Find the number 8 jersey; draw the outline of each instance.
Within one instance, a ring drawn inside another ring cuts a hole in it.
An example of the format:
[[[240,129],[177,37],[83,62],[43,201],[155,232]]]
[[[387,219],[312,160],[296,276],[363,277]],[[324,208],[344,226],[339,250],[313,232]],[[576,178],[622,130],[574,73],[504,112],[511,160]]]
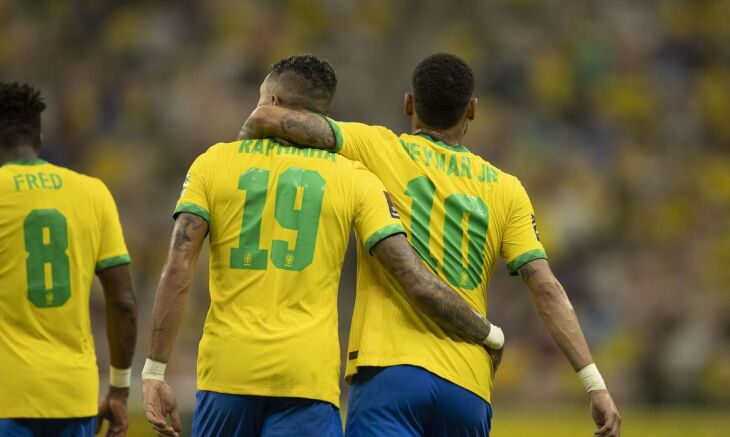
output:
[[[64,418],[93,416],[97,414],[99,387],[94,343],[90,327],[89,304],[90,288],[96,271],[130,262],[113,197],[101,181],[40,160],[8,162],[0,168],[0,320],[0,418]]]
[[[352,226],[367,251],[384,238],[404,231],[395,211],[390,208],[388,197],[381,182],[361,164],[326,151],[290,147],[268,139],[216,144],[194,161],[185,180],[174,214],[193,213],[209,222],[210,272],[209,287],[211,302],[199,348],[197,371],[199,389],[231,394],[294,397],[322,400],[339,406],[340,357],[337,323],[337,292],[343,262]]]
[[[534,213],[527,194],[517,178],[501,171],[462,146],[452,146],[425,135],[396,135],[386,128],[355,123],[339,123],[327,118],[337,139],[336,152],[362,163],[380,178],[392,196],[411,243],[426,264],[482,315],[486,315],[488,284],[500,256],[504,259],[511,275],[529,261],[546,257],[534,226]],[[361,366],[388,366],[405,364],[419,366],[490,401],[492,382],[492,367],[486,352],[481,346],[451,339],[445,331],[409,304],[402,293],[392,293],[401,287],[381,266],[359,252],[356,302],[351,331],[346,376],[351,377]]]

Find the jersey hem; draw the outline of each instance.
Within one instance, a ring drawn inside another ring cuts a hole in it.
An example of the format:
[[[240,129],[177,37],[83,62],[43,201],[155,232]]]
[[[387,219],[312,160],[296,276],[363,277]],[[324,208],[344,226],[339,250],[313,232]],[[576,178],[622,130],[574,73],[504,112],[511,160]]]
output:
[[[115,256],[101,260],[96,263],[95,272],[99,272],[106,269],[117,266],[131,263],[131,257],[127,254],[122,254],[124,255]]]
[[[341,129],[336,121],[328,117],[323,115],[324,118],[330,126],[333,132],[335,139],[335,146],[329,150],[335,153],[339,153],[343,147],[343,137]]]
[[[381,357],[377,358],[373,357],[369,357],[364,359],[358,357],[358,363],[354,372],[350,373],[346,373],[346,380],[350,383],[352,376],[355,375],[360,367],[391,367],[401,365],[407,365],[419,367],[447,381],[473,393],[491,404],[491,390],[485,391],[474,384],[470,384],[460,381],[456,381],[456,378],[451,377],[445,372],[437,371],[427,364],[422,362],[418,359],[400,358],[394,359]]]
[[[366,240],[364,245],[368,253],[370,253],[373,247],[378,243],[387,237],[397,234],[401,233],[405,234],[405,228],[400,224],[392,224],[384,227],[374,233]]]
[[[220,393],[236,395],[263,396],[272,397],[288,397],[306,399],[321,401],[330,403],[339,409],[339,394],[335,397],[333,397],[318,393],[313,393],[306,390],[278,389],[255,387],[240,387],[232,388],[229,386],[221,386],[214,384],[198,384],[197,389],[202,390]]]
[[[70,414],[50,414],[44,413],[34,410],[29,413],[30,410],[21,409],[17,410],[3,411],[3,414],[0,414],[0,420],[11,419],[89,419],[98,416],[98,406],[95,405],[94,409],[86,411],[81,414],[76,413]]]
[[[202,207],[196,204],[192,203],[179,203],[176,207],[173,213],[173,218],[177,218],[177,215],[184,212],[193,214],[198,216],[204,219],[210,227],[210,213]]]
[[[510,262],[507,267],[510,275],[514,276],[518,276],[518,270],[525,264],[532,261],[539,259],[547,259],[547,256],[544,250],[540,249],[536,249],[527,252],[517,257]]]

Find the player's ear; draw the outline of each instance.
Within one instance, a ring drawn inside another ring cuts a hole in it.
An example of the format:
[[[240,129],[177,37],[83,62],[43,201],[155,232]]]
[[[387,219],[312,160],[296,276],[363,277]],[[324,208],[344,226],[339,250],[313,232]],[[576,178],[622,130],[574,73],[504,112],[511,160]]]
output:
[[[412,93],[408,92],[405,93],[404,102],[404,111],[407,116],[412,116],[414,112],[413,97]]]
[[[476,97],[472,97],[467,107],[466,115],[468,120],[474,120],[476,115],[478,100]]]
[[[281,105],[281,101],[279,97],[275,95],[272,95],[271,98],[271,105],[277,106]]]

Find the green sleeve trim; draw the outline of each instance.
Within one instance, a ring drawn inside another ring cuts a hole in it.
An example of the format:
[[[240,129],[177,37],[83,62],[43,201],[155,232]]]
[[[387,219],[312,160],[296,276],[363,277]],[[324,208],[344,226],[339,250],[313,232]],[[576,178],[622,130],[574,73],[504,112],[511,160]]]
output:
[[[335,139],[336,143],[334,147],[330,150],[335,153],[339,153],[343,147],[343,137],[341,129],[336,121],[326,116],[323,116],[328,123],[332,129]]]
[[[173,214],[173,218],[176,218],[179,214],[184,212],[194,214],[204,219],[210,227],[210,216],[209,212],[200,206],[196,204],[192,203],[181,203],[176,206]]]
[[[122,255],[116,256],[108,258],[101,260],[96,263],[95,271],[98,272],[109,268],[131,263],[131,258],[127,253]]]
[[[507,267],[510,275],[514,276],[518,276],[518,270],[525,264],[534,260],[541,259],[547,259],[547,256],[544,250],[540,249],[536,249],[527,252],[517,257],[509,263]]]
[[[373,247],[382,240],[390,236],[401,233],[407,233],[402,225],[403,224],[392,224],[384,227],[372,234],[365,242],[365,247],[369,254]]]

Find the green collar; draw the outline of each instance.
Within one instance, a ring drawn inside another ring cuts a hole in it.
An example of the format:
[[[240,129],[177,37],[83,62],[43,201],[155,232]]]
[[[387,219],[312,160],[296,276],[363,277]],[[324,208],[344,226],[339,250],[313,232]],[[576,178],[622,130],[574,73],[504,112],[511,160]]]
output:
[[[462,145],[450,145],[439,139],[435,138],[428,134],[424,133],[417,133],[417,135],[425,138],[435,144],[444,148],[451,151],[464,152],[470,152],[469,149]]]
[[[21,160],[9,161],[1,165],[4,165],[2,166],[9,165],[23,165],[27,166],[32,165],[40,165],[45,164],[48,162],[42,159],[36,158],[37,159],[27,160]]]

